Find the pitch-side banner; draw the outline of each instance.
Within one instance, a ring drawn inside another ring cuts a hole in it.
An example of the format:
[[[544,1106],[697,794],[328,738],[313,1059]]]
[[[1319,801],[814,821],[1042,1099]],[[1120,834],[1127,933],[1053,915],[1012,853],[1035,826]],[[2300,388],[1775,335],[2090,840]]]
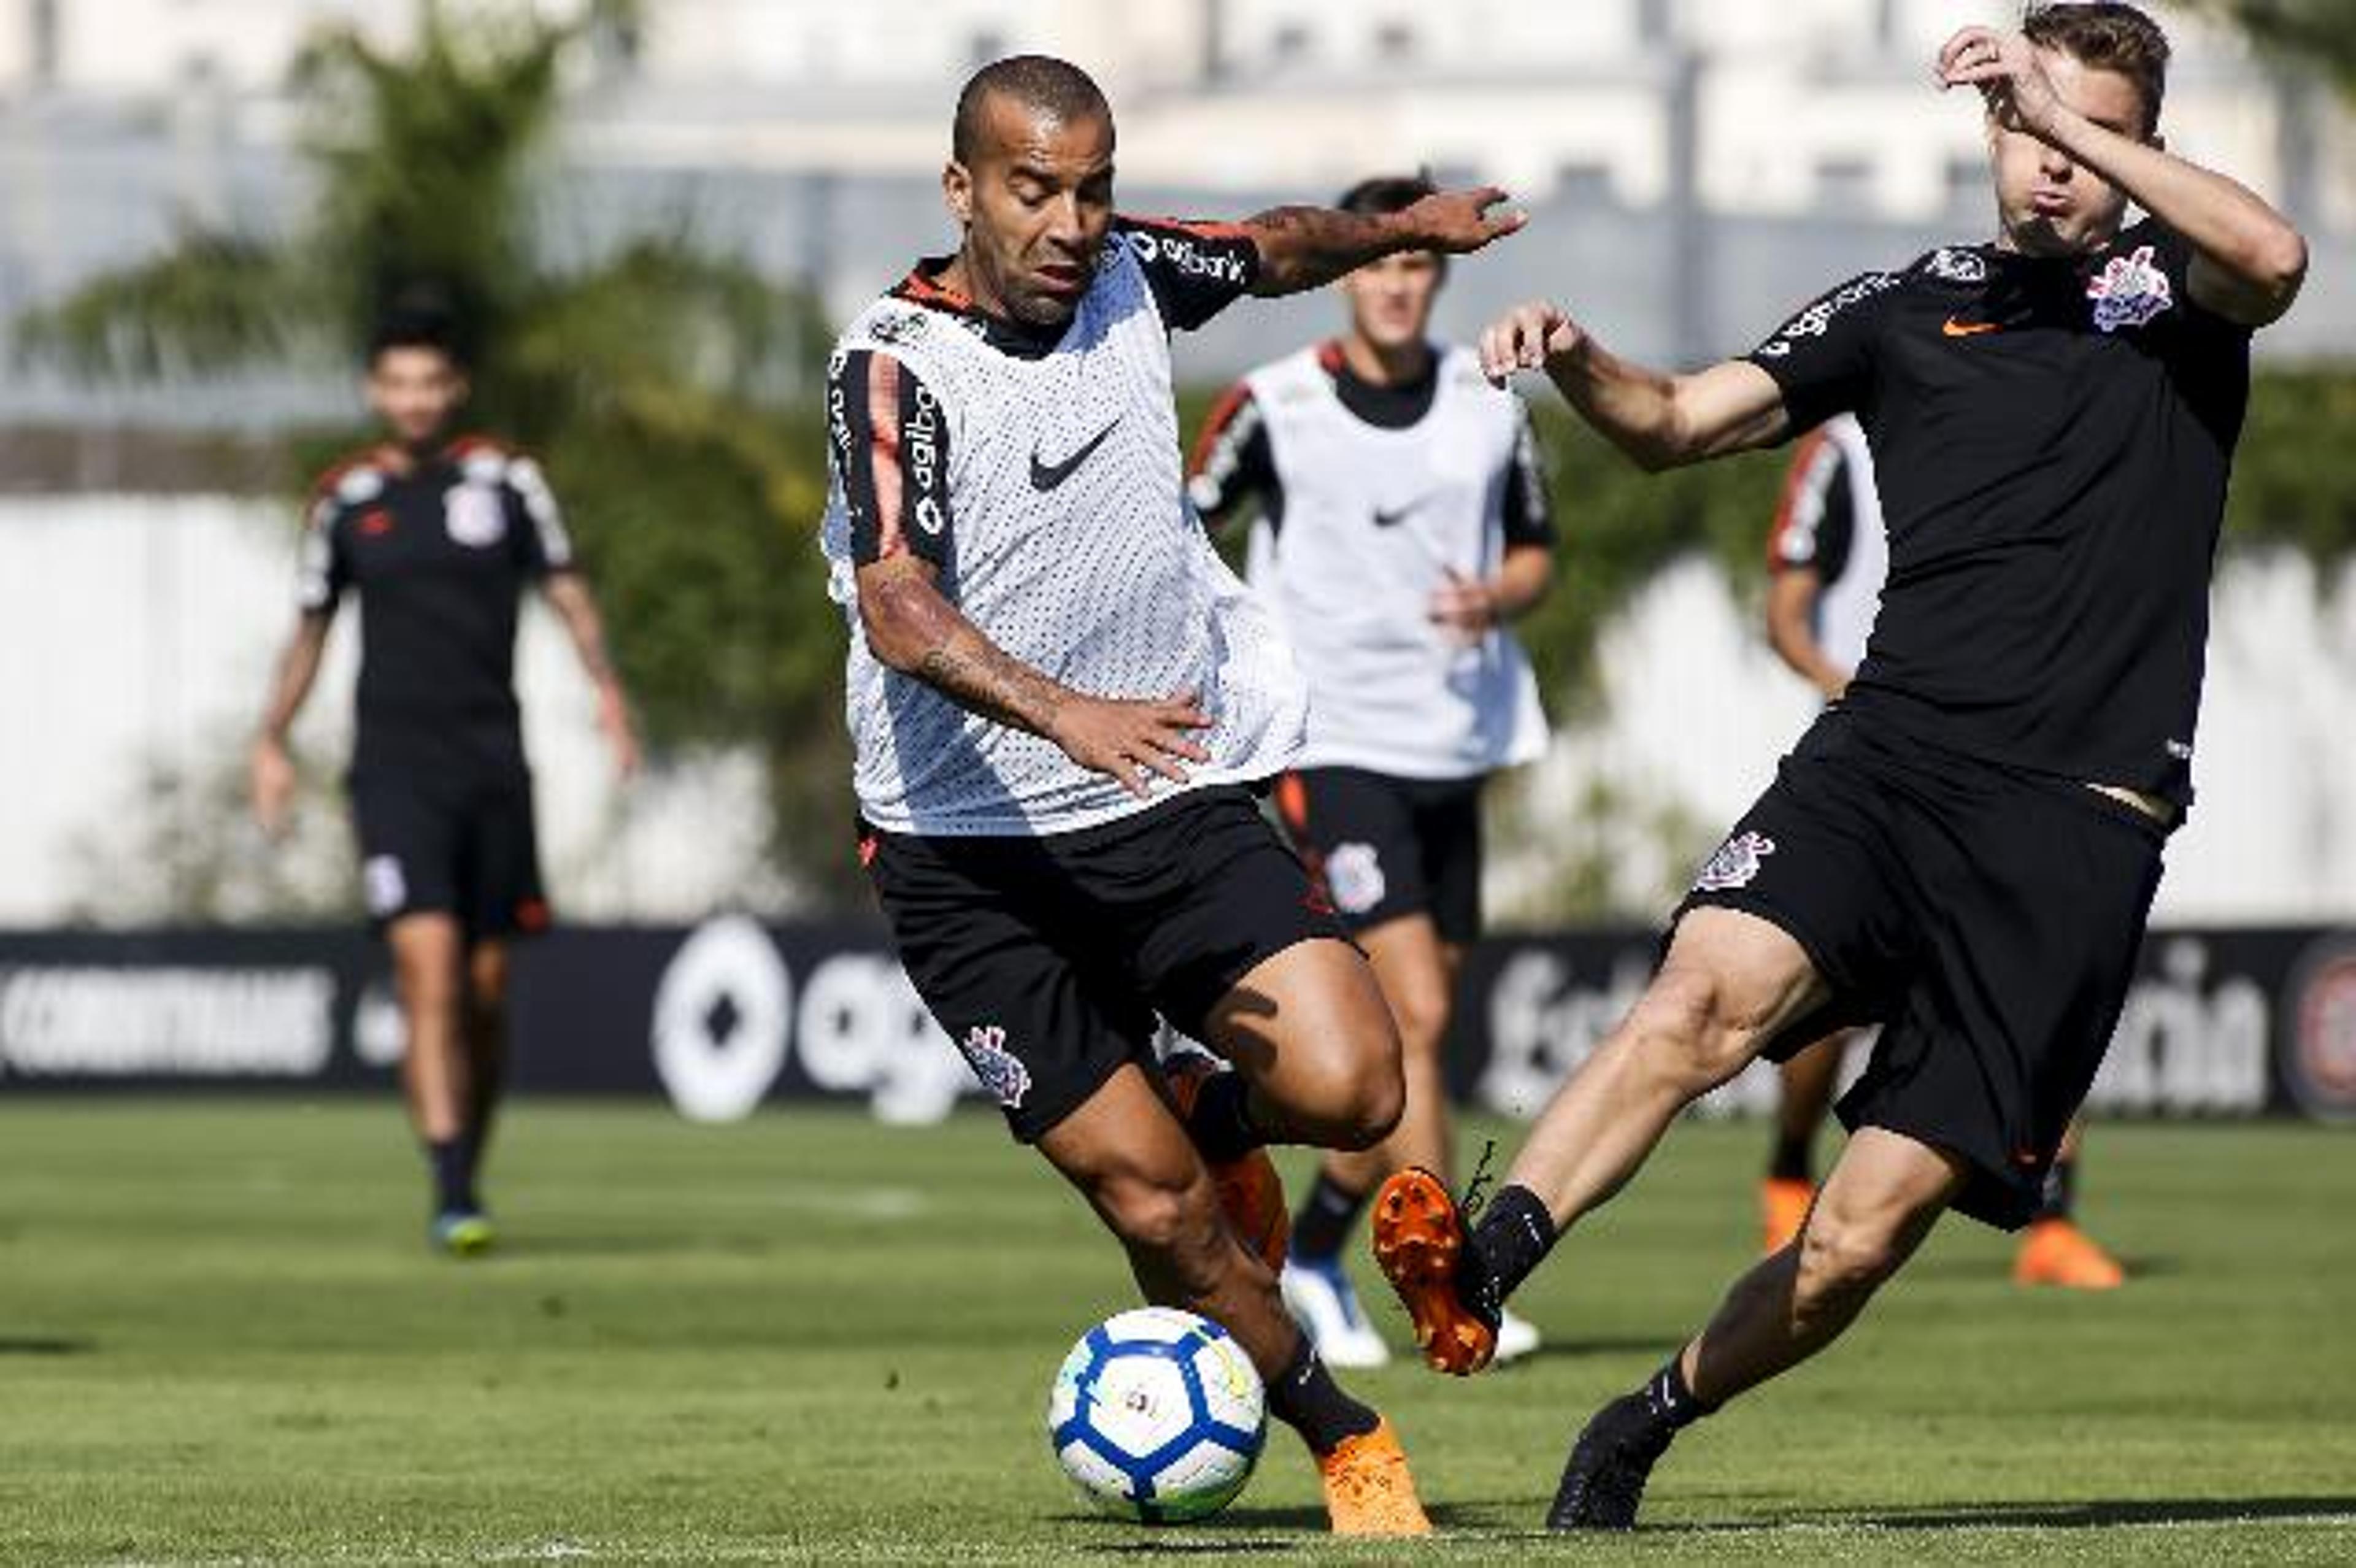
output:
[[[862,926],[769,925],[725,915],[693,928],[568,928],[519,949],[513,989],[514,1085],[522,1092],[664,1096],[688,1117],[727,1121],[771,1102],[831,1099],[863,1104],[886,1121],[929,1122],[977,1092],[961,1056],[925,1013],[878,932]],[[390,1084],[403,1050],[402,1022],[380,945],[357,932],[301,931],[0,933],[0,1094],[54,1090],[226,1088],[371,1089]],[[2096,1109],[2115,1115],[2206,1117],[2293,1115],[2356,1124],[2356,932],[2303,928],[2156,931],[2093,1096]],[[1641,990],[1654,957],[1650,933],[1616,932],[1494,939],[1469,955],[1451,1049],[1451,1086],[1464,1103],[1526,1117],[1594,1047]],[[1772,1103],[1772,1078],[1761,1068],[1706,1101],[1704,1115],[1752,1115]]]

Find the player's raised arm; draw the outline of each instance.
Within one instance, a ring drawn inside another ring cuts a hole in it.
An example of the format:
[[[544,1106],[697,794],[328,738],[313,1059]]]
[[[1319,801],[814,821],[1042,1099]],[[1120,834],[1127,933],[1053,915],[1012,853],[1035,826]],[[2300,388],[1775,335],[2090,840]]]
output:
[[[2114,112],[2087,112],[2055,86],[2054,69],[2083,74],[2085,67],[2066,54],[2042,49],[2026,35],[1972,26],[1956,32],[1940,50],[1933,74],[1943,89],[1966,84],[1978,89],[1987,103],[1993,137],[2030,137],[2040,144],[2052,187],[2065,187],[2072,162],[2086,165],[2190,243],[2196,252],[2186,283],[2197,304],[2229,320],[2254,328],[2270,324],[2287,311],[2301,289],[2308,264],[2307,242],[2288,219],[2244,185],[2168,153],[2157,131],[2158,102],[2148,92],[2137,118],[2130,93]],[[2066,223],[2067,210],[2051,216]]]
[[[1485,329],[1479,343],[1483,371],[1500,384],[1517,370],[1543,370],[1585,421],[1647,470],[1655,471],[1776,442],[1789,426],[1780,387],[1762,368],[1747,361],[1723,361],[1698,372],[1674,376],[1615,357],[1562,309],[1548,302],[1531,302],[1510,312]]]
[[[1527,215],[1517,209],[1496,210],[1508,199],[1504,189],[1486,187],[1437,192],[1396,213],[1358,213],[1306,206],[1276,208],[1246,219],[1241,227],[1254,243],[1260,261],[1251,292],[1261,296],[1280,296],[1318,287],[1379,258],[1400,251],[1430,251],[1451,254],[1473,251],[1524,227]]]

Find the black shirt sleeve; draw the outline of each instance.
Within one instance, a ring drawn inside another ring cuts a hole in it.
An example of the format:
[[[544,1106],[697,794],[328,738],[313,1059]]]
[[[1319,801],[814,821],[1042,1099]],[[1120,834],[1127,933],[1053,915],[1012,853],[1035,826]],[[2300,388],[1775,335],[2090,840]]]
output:
[[[847,509],[854,564],[865,565],[905,552],[939,567],[947,566],[950,551],[948,432],[939,401],[911,368],[889,354],[862,349],[845,352],[830,368],[828,396],[830,445]]]
[[[1506,546],[1537,545],[1552,548],[1558,537],[1542,461],[1526,406],[1518,397],[1515,399],[1516,429],[1513,455],[1504,497],[1503,534]]]
[[[1827,581],[1837,576],[1846,553],[1853,517],[1846,456],[1843,448],[1818,426],[1803,437],[1791,457],[1769,539],[1768,558],[1771,571],[1810,571]]]
[[[1259,276],[1260,260],[1257,245],[1240,224],[1122,216],[1115,219],[1115,230],[1140,261],[1165,325],[1174,330],[1197,329],[1250,290]]]
[[[1781,389],[1792,432],[1806,431],[1833,414],[1860,409],[1869,395],[1883,304],[1903,274],[1876,271],[1859,275],[1826,293],[1786,323],[1746,357],[1768,372]]]
[[[521,526],[511,529],[519,564],[528,576],[538,577],[577,569],[577,561],[560,507],[537,462],[524,455],[510,458],[507,473],[508,488],[512,496]]]
[[[1257,496],[1262,516],[1272,528],[1280,526],[1284,501],[1281,481],[1275,465],[1266,422],[1247,384],[1238,382],[1226,392],[1214,406],[1198,438],[1192,457],[1187,496],[1205,522],[1214,531],[1222,530],[1241,514]]]

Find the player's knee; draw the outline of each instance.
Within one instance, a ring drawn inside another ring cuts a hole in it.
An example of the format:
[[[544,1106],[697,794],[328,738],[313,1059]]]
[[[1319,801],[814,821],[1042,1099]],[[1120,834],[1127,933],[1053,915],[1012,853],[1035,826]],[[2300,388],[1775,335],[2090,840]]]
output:
[[[1905,1257],[1893,1232],[1888,1226],[1848,1220],[1819,1211],[1812,1216],[1801,1242],[1797,1294],[1803,1311],[1813,1303],[1851,1303],[1869,1295],[1895,1272]]]
[[[1395,1053],[1383,1061],[1350,1071],[1338,1064],[1304,1091],[1293,1109],[1295,1131],[1307,1141],[1327,1148],[1355,1153],[1378,1145],[1396,1127],[1404,1112],[1406,1097],[1405,1078]]]
[[[1447,1026],[1449,1015],[1449,997],[1443,990],[1403,987],[1388,1000],[1403,1051],[1418,1054],[1436,1053]]]
[[[1718,982],[1705,971],[1665,970],[1647,989],[1631,1012],[1626,1027],[1648,1063],[1673,1079],[1682,1092],[1696,1095],[1715,1085],[1730,1072]]]
[[[1163,1179],[1142,1174],[1126,1174],[1103,1179],[1098,1186],[1097,1202],[1111,1228],[1130,1248],[1173,1259],[1216,1232],[1216,1196],[1207,1178]]]

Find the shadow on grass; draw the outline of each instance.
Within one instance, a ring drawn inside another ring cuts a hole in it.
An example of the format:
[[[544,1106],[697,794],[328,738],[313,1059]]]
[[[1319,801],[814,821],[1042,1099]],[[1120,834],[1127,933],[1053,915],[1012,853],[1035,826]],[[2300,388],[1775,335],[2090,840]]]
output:
[[[98,1347],[94,1340],[81,1338],[27,1336],[0,1336],[0,1356],[48,1357],[76,1356],[94,1353]]]
[[[1889,1530],[1946,1530],[1997,1527],[2048,1529],[2092,1529],[2127,1525],[2163,1525],[2257,1520],[2356,1519],[2356,1495],[2167,1499],[2157,1499],[1967,1504],[1891,1511],[1864,1511],[1812,1517],[1809,1522],[1862,1525]]]
[[[1169,1534],[1150,1528],[1144,1531],[1128,1521],[1092,1515],[1072,1516],[1101,1530],[1109,1539],[1092,1548],[1110,1555],[1152,1555],[1259,1556],[1322,1552],[1328,1543],[1328,1518],[1323,1507],[1258,1508],[1237,1506],[1198,1524],[1171,1527]],[[1431,1522],[1441,1531],[1475,1528],[1478,1505],[1427,1504]]]
[[[1545,1361],[1617,1356],[1663,1357],[1681,1348],[1684,1341],[1678,1338],[1652,1335],[1630,1335],[1566,1339],[1546,1338],[1536,1349],[1508,1362],[1497,1362],[1481,1375],[1511,1377],[1517,1370]]]

